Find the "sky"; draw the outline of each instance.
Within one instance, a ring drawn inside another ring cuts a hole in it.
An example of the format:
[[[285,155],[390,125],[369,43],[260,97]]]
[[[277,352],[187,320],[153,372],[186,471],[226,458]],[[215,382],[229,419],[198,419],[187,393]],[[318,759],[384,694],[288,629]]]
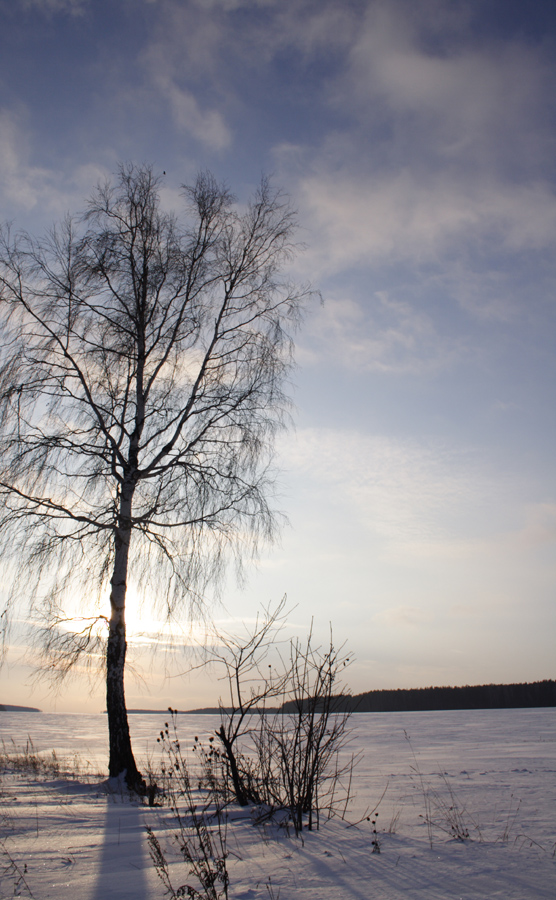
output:
[[[537,0],[308,0],[0,0],[0,218],[37,235],[83,203],[97,182],[114,173],[120,161],[148,162],[165,174],[162,204],[179,212],[179,186],[209,168],[244,203],[264,172],[288,193],[298,212],[302,249],[289,274],[319,290],[296,337],[296,368],[291,377],[294,427],[278,439],[279,505],[289,519],[278,544],[265,549],[241,588],[230,573],[219,602],[208,607],[219,629],[237,631],[253,622],[258,610],[286,595],[290,611],[284,634],[305,636],[313,619],[316,641],[326,641],[330,630],[354,657],[347,681],[351,690],[530,681],[554,677],[556,534],[555,375],[556,287],[556,6]],[[144,680],[127,677],[126,692],[129,707],[214,706],[222,685],[207,671],[183,677],[191,658],[179,649],[144,656],[136,631],[151,629],[146,609],[141,624],[130,600],[130,647]],[[71,711],[102,709],[102,685],[89,686],[80,673],[55,694],[35,681],[18,630],[0,678],[0,701]],[[188,622],[177,642],[190,643]]]

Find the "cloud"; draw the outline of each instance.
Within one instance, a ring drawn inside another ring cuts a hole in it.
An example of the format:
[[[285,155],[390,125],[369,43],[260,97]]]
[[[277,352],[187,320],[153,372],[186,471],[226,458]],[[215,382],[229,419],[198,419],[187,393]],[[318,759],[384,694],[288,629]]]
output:
[[[548,183],[533,183],[525,185],[493,183],[489,180],[477,179],[468,182],[447,173],[434,173],[427,175],[405,168],[392,175],[334,171],[333,167],[319,166],[319,172],[302,177],[299,184],[302,215],[311,224],[314,236],[307,262],[315,269],[329,274],[355,264],[409,261],[417,264],[438,263],[446,256],[462,252],[465,246],[479,250],[486,241],[508,252],[545,250],[554,246],[556,231],[556,195]]]
[[[12,4],[20,7],[25,11],[41,12],[47,14],[52,15],[60,13],[68,13],[74,16],[83,15],[87,6],[88,6],[91,0],[11,0]]]
[[[376,372],[400,375],[431,373],[445,368],[461,357],[464,343],[462,339],[442,338],[431,319],[424,309],[417,308],[385,291],[375,291],[363,302],[358,302],[350,297],[327,295],[321,308],[315,311],[308,321],[299,345],[299,359],[307,365],[325,360],[330,364],[361,372]]]
[[[42,167],[30,165],[28,161],[29,154],[28,137],[23,126],[23,116],[3,108],[0,112],[0,189],[5,205],[29,210],[36,204],[38,195],[49,189],[52,179],[52,173]]]
[[[303,479],[304,489],[311,494],[311,503],[325,515],[350,524],[354,534],[359,530],[363,543],[379,548],[382,560],[420,560],[427,565],[435,559],[440,571],[451,563],[465,565],[473,561],[477,574],[494,561],[501,571],[514,572],[533,554],[542,553],[556,542],[556,505],[550,495],[540,502],[532,502],[531,497],[539,487],[512,472],[495,471],[471,449],[452,446],[440,440],[401,439],[394,436],[367,434],[348,429],[301,428],[296,435],[280,439],[279,448],[282,467]]]
[[[222,116],[217,110],[203,111],[192,92],[179,87],[169,75],[158,71],[154,77],[154,83],[169,103],[175,126],[179,131],[188,132],[194,137],[212,149],[219,151],[224,149],[231,143],[231,133]]]
[[[339,52],[343,53],[349,47],[357,33],[359,18],[356,8],[334,0],[307,0],[293,4],[289,4],[274,0],[274,21],[271,28],[265,29],[267,34],[266,43],[268,56],[274,56],[285,48],[295,48],[307,61],[324,52],[328,55]]]
[[[199,9],[205,12],[216,10],[222,10],[226,12],[234,11],[240,9],[254,9],[262,7],[272,6],[277,0],[193,0],[193,4]]]
[[[39,205],[52,209],[58,208],[60,212],[60,200],[64,193],[62,175],[44,166],[35,165],[32,161],[32,133],[28,123],[28,117],[23,109],[18,110],[0,109],[0,193],[4,212],[10,214],[24,213],[33,210]]]
[[[382,610],[377,613],[373,616],[373,621],[378,624],[383,625],[397,629],[404,627],[416,628],[430,625],[433,618],[431,612],[418,607],[407,605],[402,605]]]
[[[168,100],[177,129],[189,132],[212,149],[222,150],[231,143],[231,130],[228,119],[251,102],[258,89],[264,92],[263,84],[269,85],[273,64],[284,54],[295,52],[297,62],[315,58],[320,53],[348,46],[353,29],[353,13],[334,1],[317,3],[306,0],[291,5],[275,0],[196,0],[187,4],[174,0],[162,0],[153,38],[142,54],[151,84]],[[237,74],[249,73],[249,89],[237,81]],[[265,102],[263,93],[254,102]]]
[[[471,6],[433,2],[415,3],[371,1],[342,47],[342,63],[325,83],[331,109],[341,116],[308,158],[306,149],[294,188],[303,220],[313,236],[308,262],[314,270],[328,275],[356,264],[394,264],[402,260],[417,265],[442,264],[467,254],[482,255],[486,250],[507,253],[553,250],[556,231],[556,193],[548,175],[553,169],[554,145],[550,114],[554,65],[543,44],[483,35],[478,41]],[[279,155],[282,165],[298,167],[302,151],[298,147],[295,161],[291,153]]]
[[[367,435],[353,431],[318,428],[299,429],[295,439],[282,439],[279,447],[283,466],[300,475],[330,502],[338,503],[363,530],[384,542],[399,547],[411,544],[415,546],[457,537],[466,529],[466,517],[475,506],[485,501],[483,495],[485,477],[477,471],[465,452],[437,443],[429,444],[382,435]]]
[[[83,198],[89,194],[93,186],[110,174],[103,167],[93,164],[81,164],[68,171],[56,170],[33,163],[33,135],[25,109],[13,110],[0,108],[0,198],[5,218],[13,217],[17,223],[22,215],[33,213],[34,220],[44,218],[44,225],[51,224],[52,217],[61,218],[69,211],[82,208]]]
[[[539,548],[556,544],[556,503],[552,502],[540,502],[526,506],[523,526],[513,537],[516,547],[529,548]]]
[[[337,0],[298,0],[294,3],[285,3],[281,0],[194,0],[197,34],[201,30],[207,35],[209,27],[213,36],[212,47],[216,49],[215,37],[219,33],[218,44],[222,50],[231,49],[234,56],[250,62],[267,64],[282,52],[293,48],[305,57],[310,58],[324,50],[348,47],[357,31],[357,23],[360,17],[355,9]],[[175,23],[187,21],[189,26],[193,23],[181,3],[170,0],[165,7],[170,11]],[[227,49],[232,34],[235,42]],[[207,25],[210,18],[212,25]]]
[[[173,3],[164,3],[162,7],[161,14],[154,37],[144,50],[143,59],[148,79],[157,92],[164,97],[169,106],[175,127],[182,133],[188,133],[211,149],[221,151],[231,144],[231,132],[222,112],[217,108],[204,108],[200,96],[209,84],[214,88],[217,77],[219,50],[225,35],[224,23],[220,20],[216,10],[205,9],[201,11]]]
[[[503,160],[502,152],[518,159],[524,149],[528,150],[528,164],[541,148],[535,144],[545,136],[545,105],[551,94],[553,63],[542,45],[514,38],[501,38],[499,34],[477,36],[474,14],[479,8],[439,2],[427,2],[417,5],[406,0],[377,1],[369,4],[356,39],[350,48],[348,65],[344,76],[337,85],[338,101],[349,104],[369,120],[381,113],[376,104],[382,104],[404,130],[403,136],[413,138],[411,153],[416,152],[415,140],[423,143],[423,149],[451,160],[493,163],[498,167]]]

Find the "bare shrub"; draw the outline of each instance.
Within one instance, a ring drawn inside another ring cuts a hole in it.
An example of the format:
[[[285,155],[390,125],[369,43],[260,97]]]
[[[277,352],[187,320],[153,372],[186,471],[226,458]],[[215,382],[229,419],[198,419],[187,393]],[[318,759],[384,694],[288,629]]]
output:
[[[297,834],[306,823],[307,828],[319,827],[320,814],[344,816],[350,799],[354,757],[341,759],[349,736],[348,724],[350,713],[342,702],[341,675],[350,661],[349,654],[335,647],[331,632],[329,644],[323,648],[314,646],[312,627],[305,642],[295,639],[287,643],[287,653],[278,638],[285,619],[285,599],[273,610],[266,610],[252,633],[240,638],[227,635],[218,635],[210,658],[224,667],[229,705],[221,704],[221,723],[216,733],[222,749],[221,767],[225,791],[230,792],[240,805],[256,804],[267,808],[268,812],[286,810]],[[277,664],[267,663],[271,656],[277,657]]]

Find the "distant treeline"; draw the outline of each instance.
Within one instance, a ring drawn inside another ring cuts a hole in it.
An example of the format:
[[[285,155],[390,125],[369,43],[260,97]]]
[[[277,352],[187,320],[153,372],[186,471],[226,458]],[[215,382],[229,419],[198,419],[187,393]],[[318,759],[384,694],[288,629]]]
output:
[[[375,690],[351,696],[339,695],[333,698],[334,712],[389,712],[470,709],[545,707],[556,706],[556,680],[545,680],[541,682],[513,684],[497,684],[455,687],[432,687],[413,689]],[[291,712],[295,707],[294,701],[284,704],[282,712]]]
[[[0,704],[0,711],[13,712],[41,712],[41,710],[37,708],[24,706],[4,704]]]

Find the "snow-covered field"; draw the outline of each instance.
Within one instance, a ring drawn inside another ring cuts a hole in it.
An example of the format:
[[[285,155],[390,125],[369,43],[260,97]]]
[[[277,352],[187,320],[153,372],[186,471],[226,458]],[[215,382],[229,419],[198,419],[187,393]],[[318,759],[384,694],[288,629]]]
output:
[[[324,823],[320,832],[305,833],[302,840],[277,829],[253,825],[249,813],[234,809],[228,828],[230,897],[235,899],[326,900],[473,900],[530,900],[556,898],[556,709],[513,710],[362,714],[353,717],[351,751],[364,753],[355,778],[356,799],[348,815],[353,827],[337,819]],[[143,900],[164,896],[164,888],[151,865],[146,838],[146,825],[162,836],[169,822],[169,811],[140,805],[83,773],[78,780],[60,777],[37,781],[26,775],[2,774],[0,804],[3,852],[0,856],[0,897],[32,896],[39,900]],[[84,768],[100,770],[106,765],[106,717],[101,715],[0,713],[1,738],[23,747],[29,735],[37,751],[52,751],[71,760],[77,753]],[[135,714],[130,720],[137,757],[157,761],[157,737],[165,717]],[[213,716],[180,716],[178,722],[183,747],[190,748],[196,735],[205,736],[217,722]],[[377,804],[386,788],[375,819],[380,853],[373,853],[373,826],[363,815]],[[176,886],[186,881],[185,867],[178,861],[173,866]],[[469,838],[458,840],[452,831],[469,832]]]

